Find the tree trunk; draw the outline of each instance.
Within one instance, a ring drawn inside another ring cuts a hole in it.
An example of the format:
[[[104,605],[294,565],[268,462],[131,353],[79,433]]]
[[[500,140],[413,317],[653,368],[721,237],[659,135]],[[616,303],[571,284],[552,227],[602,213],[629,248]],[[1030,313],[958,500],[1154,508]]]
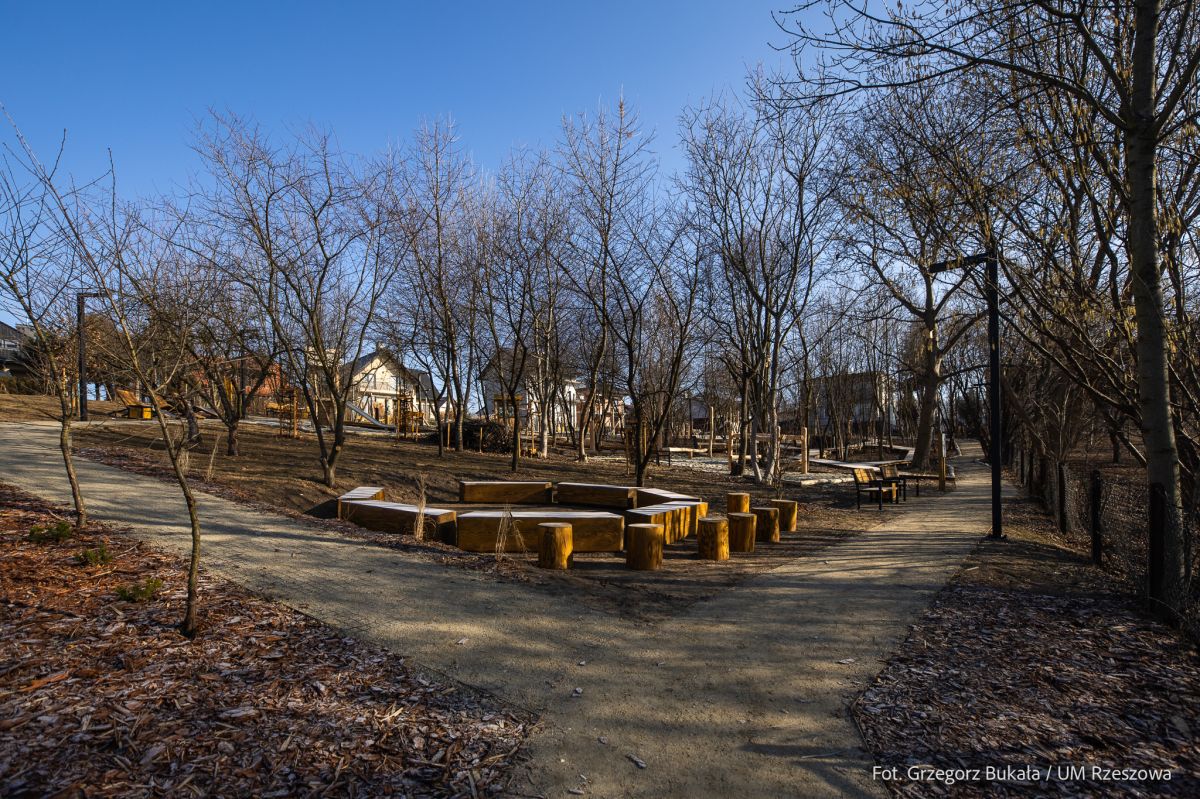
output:
[[[83,530],[87,523],[87,517],[86,508],[73,461],[71,429],[71,406],[69,398],[64,391],[60,391],[61,420],[60,435],[60,448],[71,491],[76,518],[76,530]]]
[[[915,469],[924,470],[929,469],[933,438],[934,419],[938,401],[938,391],[941,380],[940,373],[941,359],[931,350],[926,357],[926,372],[923,378],[923,389],[921,400],[918,425],[914,446],[913,465]],[[928,346],[935,347],[935,343],[931,341]]]
[[[1135,5],[1135,31],[1132,65],[1132,100],[1125,134],[1126,168],[1129,202],[1129,230],[1127,245],[1133,279],[1132,286],[1138,335],[1136,343],[1140,420],[1144,440],[1148,482],[1161,485],[1165,495],[1165,517],[1161,532],[1161,594],[1150,599],[1175,612],[1186,599],[1186,568],[1181,506],[1179,457],[1170,402],[1167,340],[1164,325],[1165,315],[1157,244],[1158,240],[1155,108],[1156,51],[1161,9],[1159,0],[1138,0]],[[1150,551],[1156,551],[1155,542],[1151,542]]]
[[[237,456],[240,454],[239,449],[239,440],[238,436],[239,428],[239,422],[235,419],[227,424],[227,433],[226,450],[228,456]]]

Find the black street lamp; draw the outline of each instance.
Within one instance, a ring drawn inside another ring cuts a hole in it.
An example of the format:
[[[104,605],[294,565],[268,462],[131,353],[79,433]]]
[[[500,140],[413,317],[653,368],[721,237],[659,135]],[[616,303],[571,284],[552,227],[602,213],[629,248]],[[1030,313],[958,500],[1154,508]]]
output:
[[[78,348],[79,398],[79,421],[88,421],[86,362],[85,309],[85,299],[100,297],[98,292],[78,292],[77,297],[77,324]]]
[[[935,274],[981,264],[986,264],[986,278],[985,293],[988,312],[989,370],[988,390],[989,404],[990,451],[992,508],[992,528],[989,538],[1003,540],[1001,496],[1002,486],[1000,356],[998,270],[998,259],[992,251],[979,254],[940,262],[928,267],[928,273]]]

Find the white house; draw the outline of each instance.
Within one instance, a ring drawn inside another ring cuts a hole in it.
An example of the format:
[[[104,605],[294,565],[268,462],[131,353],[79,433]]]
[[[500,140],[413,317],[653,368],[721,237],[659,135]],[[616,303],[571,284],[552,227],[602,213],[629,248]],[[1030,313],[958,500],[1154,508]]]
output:
[[[409,369],[387,350],[377,349],[344,366],[354,386],[350,401],[358,411],[384,423],[395,424],[398,413],[403,413],[405,424],[434,424],[433,386],[429,373]]]

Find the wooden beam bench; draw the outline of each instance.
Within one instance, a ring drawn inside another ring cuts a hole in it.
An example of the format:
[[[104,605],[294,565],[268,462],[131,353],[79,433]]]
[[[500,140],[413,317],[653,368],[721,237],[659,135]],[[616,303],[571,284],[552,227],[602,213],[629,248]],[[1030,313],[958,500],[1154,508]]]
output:
[[[337,518],[343,520],[348,520],[345,514],[344,503],[366,500],[377,500],[381,501],[385,499],[385,489],[381,487],[367,486],[362,486],[349,491],[338,497],[337,502]]]
[[[344,500],[339,500],[339,513],[341,518],[371,530],[401,534],[413,534],[418,516],[423,515],[424,538],[454,543],[456,510],[429,507],[419,510],[417,506],[371,499]]]
[[[600,484],[561,482],[556,484],[556,501],[560,504],[606,507],[625,510],[634,506],[636,489],[632,487]]]
[[[697,497],[663,489],[639,487],[635,489],[635,508],[675,501],[698,501]]]
[[[660,525],[663,531],[665,544],[671,544],[686,537],[689,533],[689,523],[693,509],[683,504],[662,503],[655,505],[649,505],[624,511],[627,524],[649,524]]]
[[[466,503],[508,504],[548,504],[552,503],[553,487],[551,482],[493,481],[459,481],[459,501]]]
[[[502,550],[508,552],[538,552],[540,545],[539,524],[561,522],[572,525],[573,552],[620,552],[624,546],[624,520],[621,515],[600,511],[525,510],[509,512],[515,531],[510,531]],[[481,510],[461,513],[457,518],[457,546],[465,551],[478,552],[496,552],[505,511]]]

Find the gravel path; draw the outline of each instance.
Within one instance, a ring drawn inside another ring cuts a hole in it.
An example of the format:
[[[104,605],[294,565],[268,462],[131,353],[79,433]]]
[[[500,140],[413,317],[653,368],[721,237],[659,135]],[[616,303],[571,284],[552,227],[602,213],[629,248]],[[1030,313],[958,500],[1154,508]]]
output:
[[[571,789],[603,797],[688,797],[885,796],[846,709],[849,701],[876,672],[914,619],[988,527],[987,471],[975,464],[960,463],[958,489],[943,497],[912,499],[905,507],[862,511],[864,524],[884,523],[821,553],[761,575],[658,624],[638,624],[556,599],[534,588],[403,557],[394,551],[338,537],[330,531],[200,494],[206,568],[407,656],[424,666],[543,714],[543,724],[529,744],[532,760],[521,791],[527,795],[568,796]],[[93,515],[132,526],[136,534],[169,551],[187,551],[186,515],[177,491],[170,484],[89,462],[77,464]],[[0,425],[0,478],[47,499],[68,498],[54,425]]]

